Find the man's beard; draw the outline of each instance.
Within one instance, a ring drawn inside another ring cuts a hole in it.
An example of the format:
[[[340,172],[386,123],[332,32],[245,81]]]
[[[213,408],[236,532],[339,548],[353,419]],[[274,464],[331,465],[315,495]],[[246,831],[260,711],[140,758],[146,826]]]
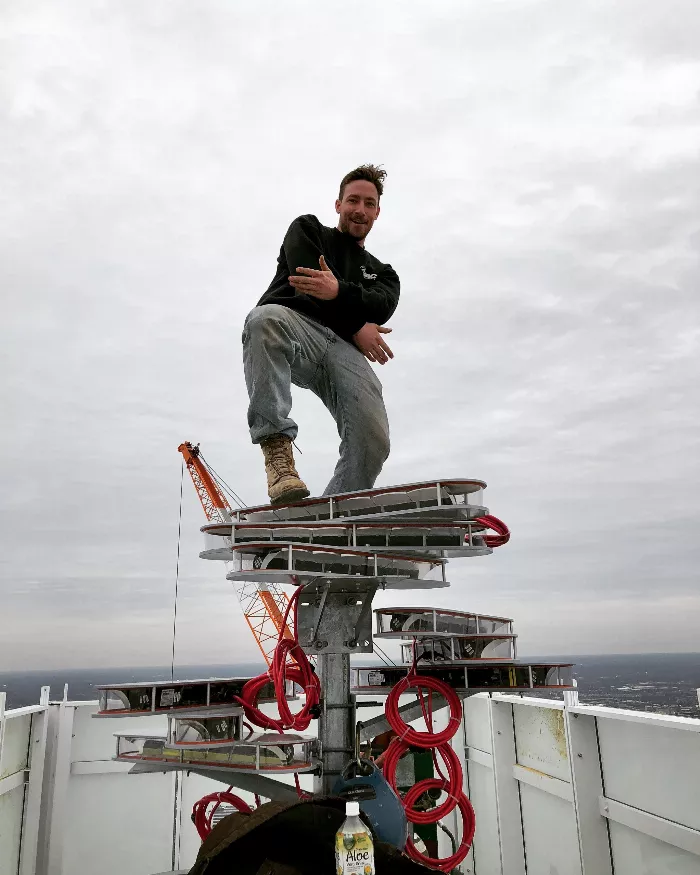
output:
[[[349,218],[341,219],[340,226],[341,231],[348,234],[357,240],[364,240],[369,232],[370,228],[368,227],[368,223],[355,223],[355,228],[362,228],[363,232],[359,235],[353,233],[350,229],[351,220]]]

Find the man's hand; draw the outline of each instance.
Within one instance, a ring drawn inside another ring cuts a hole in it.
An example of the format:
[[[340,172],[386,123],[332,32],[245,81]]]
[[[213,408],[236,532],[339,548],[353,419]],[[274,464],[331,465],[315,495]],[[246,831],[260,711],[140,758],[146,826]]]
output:
[[[382,334],[390,333],[393,329],[380,326],[374,323],[366,323],[357,333],[353,335],[353,342],[369,361],[385,364],[389,358],[393,359],[393,354],[387,343],[382,339]]]
[[[337,297],[339,290],[338,281],[327,265],[324,256],[321,255],[319,261],[321,269],[317,270],[298,266],[297,271],[298,276],[289,276],[289,283],[299,292],[323,300],[332,300]]]

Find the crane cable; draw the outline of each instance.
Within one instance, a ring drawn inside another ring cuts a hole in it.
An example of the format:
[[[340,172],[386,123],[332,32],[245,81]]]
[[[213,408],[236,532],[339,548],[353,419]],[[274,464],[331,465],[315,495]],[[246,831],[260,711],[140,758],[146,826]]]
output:
[[[231,498],[238,504],[241,509],[244,509],[246,506],[240,497],[216,471],[199,450],[199,457],[205,467],[220,488]]]
[[[184,470],[184,456],[181,463],[181,475],[178,525],[176,570],[174,594],[173,613],[172,647],[171,664],[171,681],[174,680],[175,651],[176,641],[177,605],[178,601],[179,579],[180,556],[181,544],[181,531],[183,504]]]

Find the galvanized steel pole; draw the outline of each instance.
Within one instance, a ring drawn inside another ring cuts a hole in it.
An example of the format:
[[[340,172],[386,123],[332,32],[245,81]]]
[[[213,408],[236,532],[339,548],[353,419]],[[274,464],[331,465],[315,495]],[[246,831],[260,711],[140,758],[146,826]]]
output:
[[[330,793],[340,773],[354,755],[355,699],[350,687],[350,655],[346,653],[319,654],[317,666],[323,692],[319,725],[319,737],[322,749],[322,775],[314,778],[314,793],[326,795]]]

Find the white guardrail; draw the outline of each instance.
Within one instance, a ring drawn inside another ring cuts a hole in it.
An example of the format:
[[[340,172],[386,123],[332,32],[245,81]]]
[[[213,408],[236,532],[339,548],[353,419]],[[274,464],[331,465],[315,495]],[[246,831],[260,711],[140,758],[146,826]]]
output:
[[[576,692],[565,694],[565,701],[500,694],[477,694],[465,700],[464,735],[453,744],[463,760],[467,792],[476,810],[477,826],[473,849],[460,871],[470,875],[700,875],[700,720],[579,704]],[[43,688],[38,706],[4,711],[4,695],[0,693],[0,874],[7,875],[144,875],[189,868],[200,842],[188,815],[195,800],[222,785],[206,777],[173,773],[128,775],[129,765],[113,761],[115,732],[165,732],[165,717],[120,718],[118,728],[113,721],[90,719],[98,703],[64,701],[49,704],[49,689]],[[380,711],[365,707],[361,717],[368,719]],[[301,775],[303,787],[311,789],[310,777]],[[457,825],[448,818],[445,824],[453,833]]]

